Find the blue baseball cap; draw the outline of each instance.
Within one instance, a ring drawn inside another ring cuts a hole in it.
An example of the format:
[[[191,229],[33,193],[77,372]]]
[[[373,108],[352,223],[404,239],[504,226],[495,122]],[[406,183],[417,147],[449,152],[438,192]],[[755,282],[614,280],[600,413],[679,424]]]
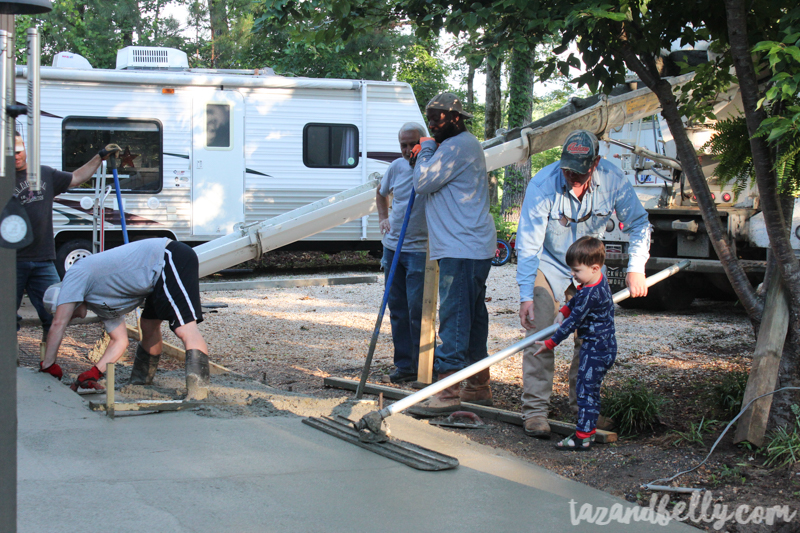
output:
[[[596,136],[592,133],[586,130],[575,130],[568,135],[563,145],[560,163],[560,168],[572,171],[579,174],[584,174],[588,173],[598,154],[599,148],[599,142]]]

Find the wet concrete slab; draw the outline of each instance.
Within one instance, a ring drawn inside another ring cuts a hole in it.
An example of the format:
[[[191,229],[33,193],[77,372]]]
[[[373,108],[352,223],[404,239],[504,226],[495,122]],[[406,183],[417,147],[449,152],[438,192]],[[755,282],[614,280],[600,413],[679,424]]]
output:
[[[391,418],[392,435],[458,458],[459,468],[441,472],[422,472],[392,461],[304,425],[298,416],[214,418],[191,412],[176,412],[112,419],[88,409],[86,400],[46,375],[27,369],[18,369],[18,528],[20,532],[107,530],[118,532],[258,532],[281,531],[314,532],[430,532],[455,528],[460,532],[510,531],[547,532],[579,528],[583,531],[693,531],[688,526],[673,522],[666,527],[644,523],[572,526],[570,518],[570,499],[575,501],[575,511],[583,504],[630,507],[634,505],[462,437],[400,415]]]

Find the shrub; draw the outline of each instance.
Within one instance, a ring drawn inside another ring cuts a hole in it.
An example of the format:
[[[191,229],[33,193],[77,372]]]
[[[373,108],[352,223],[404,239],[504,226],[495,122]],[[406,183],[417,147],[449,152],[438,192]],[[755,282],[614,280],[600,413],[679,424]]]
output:
[[[631,436],[652,429],[658,421],[659,416],[664,399],[646,386],[633,380],[629,380],[618,389],[609,391],[605,388],[601,409],[604,415],[613,419],[618,429],[620,434]]]
[[[791,408],[796,417],[794,423],[789,426],[779,428],[771,432],[769,437],[770,441],[764,450],[764,454],[766,457],[765,465],[770,466],[774,465],[778,467],[788,466],[800,461],[800,406],[794,404]]]
[[[748,378],[748,373],[743,371],[734,371],[725,375],[722,381],[712,388],[713,400],[718,408],[728,420],[733,419],[741,410]]]

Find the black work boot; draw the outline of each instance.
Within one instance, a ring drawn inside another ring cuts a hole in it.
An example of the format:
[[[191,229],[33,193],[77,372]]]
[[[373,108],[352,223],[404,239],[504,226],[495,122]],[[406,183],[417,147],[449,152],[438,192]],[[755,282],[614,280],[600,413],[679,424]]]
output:
[[[197,349],[186,350],[185,366],[187,393],[187,399],[192,400],[204,400],[208,394],[208,387],[210,384],[210,375],[208,355]]]
[[[154,379],[161,355],[151,355],[143,348],[141,344],[138,345],[129,382],[132,385],[151,385]]]

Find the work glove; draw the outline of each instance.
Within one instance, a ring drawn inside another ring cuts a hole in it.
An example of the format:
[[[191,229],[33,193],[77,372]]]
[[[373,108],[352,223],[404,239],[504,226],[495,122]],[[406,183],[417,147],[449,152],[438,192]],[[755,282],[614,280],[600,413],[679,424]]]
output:
[[[413,168],[415,165],[418,155],[421,150],[421,143],[428,140],[433,141],[436,139],[430,137],[420,137],[419,144],[415,145],[412,149],[411,154],[409,161],[410,166]]]
[[[76,382],[77,388],[87,389],[104,390],[104,387],[97,382],[105,375],[94,365],[91,369],[79,375]]]
[[[43,367],[43,363],[40,361],[40,368],[39,372],[47,373],[51,375],[59,380],[61,380],[63,376],[63,372],[59,365],[55,363],[46,368]]]
[[[107,145],[98,152],[98,154],[102,160],[106,160],[110,154],[118,155],[121,149],[118,145],[112,143]]]

